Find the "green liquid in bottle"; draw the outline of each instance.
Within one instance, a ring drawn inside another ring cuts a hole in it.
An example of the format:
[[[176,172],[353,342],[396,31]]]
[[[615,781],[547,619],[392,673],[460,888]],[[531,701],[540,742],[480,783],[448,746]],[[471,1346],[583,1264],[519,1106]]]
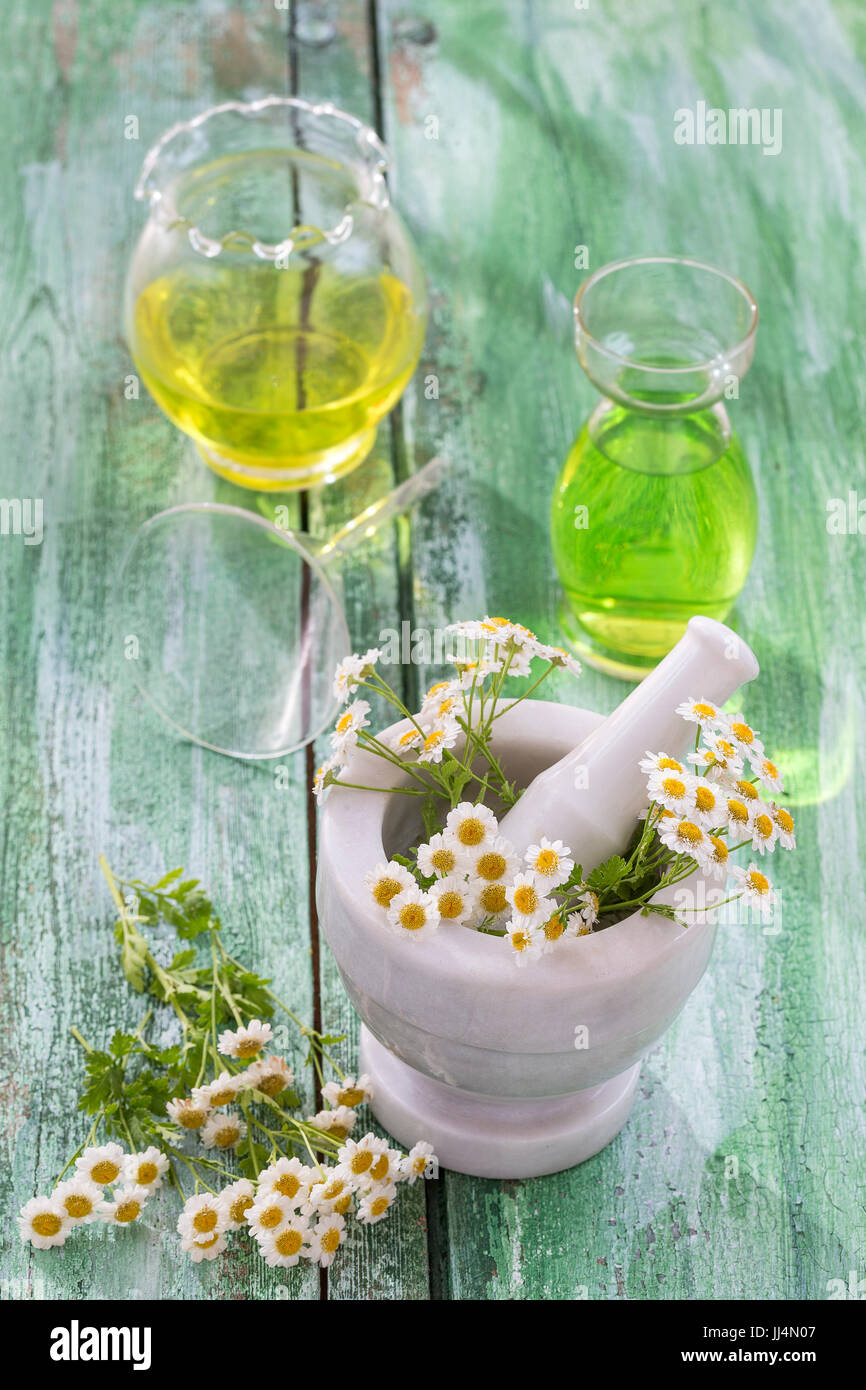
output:
[[[551,520],[554,555],[566,596],[565,627],[572,644],[595,664],[619,674],[642,676],[675,644],[694,613],[725,620],[746,579],[756,542],[757,504],[750,469],[721,405],[691,414],[669,416],[646,414],[606,401],[600,405],[570,451],[554,495]]]

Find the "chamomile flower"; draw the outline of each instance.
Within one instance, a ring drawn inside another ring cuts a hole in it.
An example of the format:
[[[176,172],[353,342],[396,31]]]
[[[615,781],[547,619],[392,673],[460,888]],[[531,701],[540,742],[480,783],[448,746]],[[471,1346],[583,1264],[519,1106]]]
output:
[[[460,735],[460,728],[455,722],[437,724],[425,731],[423,742],[418,753],[418,763],[437,763],[441,762],[445,752],[456,745]]]
[[[386,1216],[396,1197],[397,1193],[396,1185],[372,1188],[359,1202],[357,1214],[357,1220],[363,1224],[375,1224]]]
[[[581,937],[591,934],[592,928],[586,921],[581,912],[574,912],[569,916],[566,929],[569,936],[574,936]]]
[[[682,716],[686,721],[696,723],[702,728],[712,728],[723,722],[725,717],[722,711],[712,702],[702,699],[697,700],[689,699],[676,707],[675,713]]]
[[[192,1092],[192,1098],[208,1108],[218,1108],[229,1104],[234,1101],[240,1088],[246,1084],[248,1073],[243,1076],[235,1076],[224,1070],[211,1082],[203,1086],[195,1087]]]
[[[56,1197],[37,1197],[32,1198],[22,1207],[17,1220],[20,1235],[23,1240],[28,1241],[37,1249],[45,1249],[63,1245],[71,1229],[71,1222],[64,1206]]]
[[[380,1187],[388,1187],[400,1180],[400,1164],[402,1157],[402,1151],[385,1148],[375,1159],[367,1173],[360,1179],[360,1185],[363,1192],[368,1191],[371,1186]]]
[[[794,819],[786,809],[770,804],[769,811],[777,827],[779,844],[786,850],[794,850],[796,846]]]
[[[498,822],[492,811],[482,804],[463,802],[451,811],[447,818],[444,832],[446,841],[465,851],[475,850],[480,846],[495,839],[498,831]]]
[[[334,1167],[323,1169],[311,1186],[309,1196],[309,1206],[312,1211],[327,1214],[335,1211],[347,1196],[352,1196],[358,1184],[359,1178],[351,1172],[348,1164],[340,1163]],[[380,1156],[377,1155],[374,1160],[378,1163]]]
[[[388,910],[388,923],[401,934],[405,932],[413,940],[423,939],[438,927],[440,919],[439,907],[434,897],[430,894],[423,891],[416,884],[398,894],[393,900]]]
[[[272,1040],[273,1032],[270,1024],[253,1017],[248,1024],[234,1031],[226,1030],[219,1035],[218,1047],[221,1054],[242,1059],[254,1058]]]
[[[571,850],[561,840],[551,841],[543,836],[538,844],[530,845],[525,853],[525,861],[530,871],[535,873],[539,882],[547,889],[558,887],[568,879],[574,867],[574,861],[571,857]]]
[[[729,867],[729,849],[724,839],[718,836],[709,835],[706,853],[701,866],[714,877],[721,880],[726,878]]]
[[[181,1249],[188,1254],[195,1263],[214,1260],[226,1250],[227,1246],[225,1235],[221,1232],[217,1232],[199,1239],[185,1238],[181,1240]]]
[[[336,668],[333,686],[333,694],[344,704],[365,676],[371,674],[381,655],[380,649],[373,648],[362,655],[352,654],[341,661]]]
[[[414,725],[409,726],[392,735],[389,739],[389,745],[393,751],[402,756],[415,752],[423,745],[425,736],[422,730]]]
[[[255,1189],[251,1180],[243,1178],[236,1181],[223,1188],[218,1197],[218,1204],[222,1221],[222,1229],[232,1231],[247,1227],[247,1215],[255,1200]]]
[[[420,1178],[434,1178],[438,1172],[438,1161],[434,1152],[433,1145],[425,1141],[419,1141],[410,1150],[408,1154],[404,1156],[400,1164],[401,1177],[410,1185]]]
[[[769,881],[757,866],[753,864],[747,870],[738,865],[731,865],[731,873],[741,887],[742,895],[749,904],[758,908],[765,914],[769,912],[777,899]]]
[[[202,1097],[178,1097],[167,1102],[166,1109],[171,1120],[186,1130],[195,1131],[202,1129],[206,1123],[210,1112],[210,1106]]]
[[[242,1076],[247,1085],[272,1098],[279,1095],[294,1083],[294,1074],[284,1059],[274,1055],[259,1060],[253,1063]]]
[[[500,673],[504,665],[504,657],[495,656],[488,652],[479,658],[456,663],[458,672],[459,683],[462,690],[469,691],[480,687],[489,675]]]
[[[542,883],[533,872],[522,872],[517,874],[506,890],[506,897],[512,908],[512,927],[517,928],[521,927],[531,932],[549,918],[556,909],[556,902],[544,895],[548,884]]]
[[[249,1228],[256,1239],[260,1242],[271,1233],[281,1228],[297,1214],[296,1205],[294,1200],[282,1195],[273,1189],[264,1192],[258,1191],[255,1202],[247,1209],[246,1215]]]
[[[484,883],[481,887],[476,886],[475,907],[470,922],[473,926],[486,921],[498,922],[509,910],[510,906],[507,894],[507,884],[503,881]]]
[[[737,777],[742,773],[744,761],[731,741],[720,735],[708,740],[703,746],[687,755],[687,760],[696,767],[703,770],[709,779],[718,780],[724,776]]]
[[[783,791],[783,778],[778,768],[769,758],[761,757],[749,761],[753,772],[769,790],[778,795]]]
[[[648,779],[648,792],[652,801],[677,815],[683,815],[690,805],[695,779],[691,774],[665,771],[651,774]]]
[[[164,1175],[170,1166],[168,1156],[154,1146],[150,1146],[144,1150],[125,1157],[122,1177],[125,1183],[144,1188],[150,1195],[160,1187]]]
[[[104,1207],[103,1190],[95,1184],[84,1178],[77,1177],[60,1183],[55,1187],[52,1198],[63,1207],[66,1219],[74,1226],[90,1223],[100,1218]]]
[[[737,714],[726,721],[725,734],[734,744],[741,756],[752,762],[753,759],[763,759],[763,746],[756,731],[744,721],[742,714]]]
[[[730,787],[730,791],[745,803],[752,803],[761,801],[759,792],[754,783],[746,779],[741,778],[733,781]]]
[[[387,1141],[378,1138],[370,1132],[357,1141],[349,1139],[338,1151],[338,1164],[347,1169],[353,1181],[359,1182],[365,1179],[377,1158],[388,1149]]]
[[[657,831],[662,842],[676,853],[689,855],[701,865],[707,853],[708,835],[694,820],[682,819],[665,825]]]
[[[429,896],[436,904],[441,921],[449,921],[459,925],[465,924],[475,911],[476,901],[475,893],[462,876],[452,875],[435,882],[429,890]]]
[[[640,770],[647,775],[671,773],[682,774],[686,771],[683,763],[663,752],[654,754],[648,750],[646,756],[638,762]]]
[[[339,1106],[334,1109],[327,1109],[319,1111],[309,1122],[317,1128],[332,1134],[336,1137],[342,1139],[347,1137],[352,1131],[357,1121],[357,1112],[352,1108],[345,1106]]]
[[[122,1174],[125,1155],[123,1150],[117,1143],[108,1143],[101,1146],[87,1148],[76,1161],[75,1169],[78,1176],[85,1178],[100,1187],[111,1186]]]
[[[201,1140],[204,1148],[216,1148],[223,1151],[233,1149],[246,1136],[247,1124],[237,1112],[212,1113],[201,1132]]]
[[[295,1213],[280,1227],[263,1235],[259,1241],[260,1250],[268,1266],[287,1268],[296,1266],[302,1254],[306,1254],[308,1250],[309,1228],[309,1219],[301,1214]]]
[[[587,930],[591,930],[598,919],[599,913],[599,899],[596,893],[590,889],[586,889],[579,897],[579,916]]]
[[[519,861],[514,846],[504,837],[497,835],[492,840],[484,842],[476,850],[466,851],[463,863],[472,880],[481,883],[491,883],[509,881],[519,869]]]
[[[578,660],[564,649],[539,642],[536,646],[536,654],[540,657],[549,661],[555,666],[565,669],[575,676],[579,676],[582,668]]]
[[[319,1171],[303,1164],[297,1157],[279,1159],[262,1171],[258,1180],[257,1201],[265,1200],[272,1195],[288,1202],[291,1208],[300,1208],[308,1200],[311,1185]]]
[[[545,953],[553,949],[555,943],[567,933],[567,921],[563,910],[557,909],[547,921],[541,926],[540,931],[543,938],[542,949]]]
[[[203,1193],[188,1198],[178,1218],[177,1229],[183,1240],[204,1241],[214,1235],[222,1233],[226,1227],[226,1216],[219,1198],[209,1193]]]
[[[346,1240],[345,1222],[344,1217],[335,1213],[320,1216],[315,1226],[308,1234],[308,1258],[325,1268],[332,1263],[340,1246]]]
[[[422,700],[421,713],[428,712],[434,709],[444,700],[461,693],[459,682],[451,680],[445,680],[434,683],[427,691]]]
[[[331,1106],[357,1106],[372,1100],[373,1096],[372,1082],[369,1074],[363,1073],[356,1079],[350,1075],[343,1078],[339,1081],[331,1081],[325,1084],[322,1089],[323,1099]]]
[[[732,830],[737,832],[744,831],[748,826],[750,815],[749,807],[739,796],[728,796],[724,803],[724,807],[728,824]]]
[[[369,703],[363,700],[355,700],[352,704],[348,705],[336,722],[330,741],[337,755],[344,760],[358,742],[358,733],[370,724],[366,716],[370,710]]]
[[[321,803],[330,783],[331,774],[338,773],[337,770],[342,768],[342,759],[338,756],[332,755],[316,770],[313,782],[313,791],[319,804]]]
[[[770,813],[769,809],[761,802],[757,802],[751,809],[746,833],[751,835],[752,849],[763,855],[767,850],[772,851],[775,847],[779,832],[779,826]]]
[[[443,878],[454,874],[464,852],[450,840],[446,840],[442,834],[434,834],[427,843],[418,846],[417,859],[419,870],[426,876],[434,875]]]
[[[416,880],[408,869],[395,861],[378,863],[373,870],[368,872],[364,878],[364,885],[380,907],[387,909],[400,893],[416,885]]]
[[[686,808],[686,815],[704,829],[709,829],[724,824],[726,820],[725,800],[718,788],[705,778],[697,778],[692,781],[690,794]]]
[[[145,1209],[149,1193],[148,1189],[132,1184],[124,1184],[112,1192],[111,1200],[102,1204],[101,1219],[111,1224],[128,1225],[139,1219]]]
[[[506,936],[514,953],[513,959],[518,966],[522,966],[539,957],[545,950],[545,937],[542,931],[532,929],[521,921],[516,921],[513,917],[507,927]]]

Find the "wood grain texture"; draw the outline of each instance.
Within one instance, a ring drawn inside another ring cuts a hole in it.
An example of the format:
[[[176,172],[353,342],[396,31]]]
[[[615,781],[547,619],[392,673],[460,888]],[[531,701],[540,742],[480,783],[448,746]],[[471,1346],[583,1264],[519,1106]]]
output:
[[[404,620],[427,629],[489,608],[556,637],[558,595],[546,528],[554,477],[593,398],[569,344],[575,246],[588,246],[591,268],[622,255],[677,250],[733,270],[753,288],[762,313],[755,364],[732,411],[759,483],[759,551],[736,618],[764,667],[745,708],[789,769],[802,849],[773,866],[784,898],[783,932],[773,937],[734,921],[722,930],[709,972],[674,1027],[646,1061],[632,1121],[606,1152],[574,1171],[530,1183],[486,1183],[454,1175],[406,1194],[397,1217],[365,1235],[329,1275],[327,1294],[335,1299],[826,1298],[829,1280],[864,1274],[864,942],[862,721],[864,536],[827,533],[827,500],[865,491],[863,320],[866,181],[862,161],[866,33],[857,0],[703,6],[559,0],[385,0],[337,2],[335,39],[319,49],[288,42],[297,15],[254,0],[215,5],[14,0],[7,8],[0,160],[3,199],[0,495],[45,497],[43,545],[0,536],[0,938],[2,942],[4,1210],[12,1212],[60,1168],[82,1133],[70,1097],[80,1061],[67,1029],[74,1022],[96,1041],[139,1016],[139,1003],[116,976],[109,909],[95,857],[144,873],[182,862],[210,885],[240,954],[271,972],[301,1013],[351,1031],[344,1057],[354,1061],[355,1022],[326,949],[314,982],[309,877],[313,831],[304,755],[290,759],[286,789],[268,768],[239,765],[172,740],[123,681],[114,582],[123,549],[141,520],[176,500],[242,497],[212,477],[148,397],[123,399],[130,362],[119,331],[121,283],[142,217],[130,194],[146,146],[166,125],[221,98],[295,89],[380,121],[393,155],[392,192],[416,235],[431,284],[431,325],[419,371],[368,464],[305,508],[309,529],[321,535],[438,451],[455,460],[448,487],[345,564],[343,579],[352,642],[363,647]],[[256,1259],[196,1270],[178,1260],[167,1195],[140,1232],[83,1234],[57,1257],[23,1248],[5,1222],[2,1291],[11,1297],[320,1298],[315,1272],[270,1272]],[[783,109],[783,150],[777,158],[752,147],[680,147],[673,142],[674,110],[696,103]],[[610,710],[628,687],[591,672],[556,684],[560,699]],[[435,672],[411,667],[399,673],[409,691]],[[122,138],[127,115],[139,116],[140,141]]]

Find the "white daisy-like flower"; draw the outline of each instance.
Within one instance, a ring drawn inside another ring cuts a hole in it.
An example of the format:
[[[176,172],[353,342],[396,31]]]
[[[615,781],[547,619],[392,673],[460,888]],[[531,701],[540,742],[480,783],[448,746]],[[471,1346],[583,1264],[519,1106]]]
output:
[[[74,1226],[90,1223],[100,1218],[105,1204],[102,1189],[85,1178],[76,1177],[56,1185],[51,1199],[59,1202],[64,1210],[66,1219]]]
[[[456,722],[451,721],[447,723],[439,723],[430,728],[425,730],[423,742],[418,753],[418,763],[437,763],[441,762],[445,752],[455,746],[460,736],[461,731]]]
[[[713,702],[702,699],[689,699],[676,707],[675,712],[689,722],[693,722],[704,728],[714,728],[725,721],[724,713]]]
[[[247,1209],[247,1223],[252,1234],[260,1242],[269,1234],[279,1229],[299,1213],[295,1200],[282,1195],[273,1188],[265,1192],[258,1191],[254,1204]],[[308,1194],[304,1188],[305,1200]]]
[[[711,829],[726,823],[727,818],[725,798],[719,788],[705,778],[697,778],[691,784],[691,794],[685,809],[686,818],[694,821],[704,829]]]
[[[576,911],[569,915],[567,922],[566,929],[567,935],[578,937],[590,935],[593,927],[584,919],[582,912]]]
[[[346,1239],[345,1221],[343,1216],[334,1213],[320,1216],[314,1228],[309,1232],[308,1239],[309,1250],[308,1257],[325,1269],[332,1263],[340,1246]]]
[[[451,811],[446,820],[444,836],[446,841],[463,851],[472,851],[495,839],[499,829],[497,819],[491,810],[482,804],[463,802]]]
[[[757,733],[745,720],[742,714],[737,714],[727,720],[724,732],[729,739],[733,742],[741,756],[751,761],[763,759],[764,754],[763,745],[759,738]]]
[[[756,757],[753,761],[750,757],[750,764],[753,772],[768,789],[778,796],[784,789],[783,777],[777,766],[767,757]]]
[[[359,1202],[357,1213],[357,1220],[362,1224],[375,1224],[386,1216],[398,1193],[395,1185],[390,1186],[373,1188]]]
[[[322,1095],[324,1100],[333,1107],[344,1106],[354,1107],[371,1101],[373,1097],[373,1090],[372,1081],[368,1073],[363,1073],[356,1079],[351,1075],[343,1077],[340,1081],[331,1081],[322,1086]]]
[[[368,1192],[371,1187],[389,1187],[401,1179],[400,1164],[403,1156],[401,1151],[387,1148],[375,1158],[369,1170],[360,1180],[360,1188],[363,1194]]]
[[[76,1174],[92,1182],[99,1187],[111,1186],[122,1174],[125,1155],[124,1150],[116,1143],[111,1142],[97,1147],[89,1147],[77,1158],[75,1166]]]
[[[439,702],[456,694],[461,694],[461,688],[458,681],[451,679],[436,682],[428,689],[423,698],[420,711],[429,711],[435,708]]]
[[[747,831],[750,818],[750,805],[739,796],[730,795],[725,798],[724,807],[728,825],[732,830],[738,833]]]
[[[535,873],[539,882],[548,890],[559,886],[567,880],[574,867],[574,861],[571,857],[571,849],[560,840],[552,841],[543,836],[537,844],[530,845],[525,852],[525,861],[530,871]]]
[[[336,722],[334,730],[330,738],[331,745],[341,759],[346,759],[347,755],[357,745],[359,732],[364,728],[368,727],[370,722],[366,717],[370,710],[370,704],[363,700],[355,700],[352,704],[348,705]]]
[[[257,1201],[265,1200],[272,1195],[287,1201],[292,1209],[300,1209],[308,1199],[312,1182],[316,1179],[318,1170],[302,1164],[297,1157],[279,1159],[262,1171],[258,1179]]]
[[[319,1129],[333,1134],[338,1138],[346,1138],[353,1130],[357,1121],[357,1113],[355,1109],[345,1106],[339,1106],[334,1109],[321,1110],[308,1121]]]
[[[381,655],[380,649],[372,648],[362,655],[352,654],[339,663],[336,669],[333,686],[334,696],[345,704],[366,674],[371,674]]]
[[[556,942],[566,935],[568,926],[565,914],[558,908],[542,925],[539,930],[542,939],[540,943],[543,953],[547,953],[554,948]]]
[[[107,1223],[123,1225],[128,1225],[139,1219],[143,1213],[150,1195],[148,1189],[132,1184],[124,1184],[112,1191],[111,1200],[103,1203],[101,1219]]]
[[[406,756],[417,751],[423,744],[425,735],[422,730],[412,723],[405,728],[401,727],[387,740],[391,750],[401,756]]]
[[[434,875],[441,878],[453,875],[462,864],[464,851],[451,840],[446,840],[442,834],[437,833],[425,844],[419,846],[417,852],[417,860],[419,871],[427,877]]]
[[[214,1260],[226,1250],[227,1244],[225,1235],[221,1232],[217,1232],[209,1236],[204,1236],[199,1239],[185,1238],[181,1240],[181,1249],[188,1254],[195,1263]]]
[[[151,1194],[161,1186],[162,1180],[169,1167],[169,1157],[153,1145],[140,1152],[125,1156],[122,1176],[125,1183],[141,1187]]]
[[[242,1177],[221,1190],[218,1196],[218,1204],[222,1221],[222,1230],[237,1230],[247,1226],[247,1213],[254,1203],[256,1194],[253,1182]]]
[[[513,917],[507,926],[506,937],[514,952],[513,959],[518,966],[524,966],[544,953],[546,942],[543,932],[529,927],[522,921],[516,921]]]
[[[759,791],[754,783],[744,778],[734,779],[726,778],[724,785],[728,795],[733,794],[747,804],[761,802],[761,797]]]
[[[536,654],[540,657],[549,661],[555,666],[565,669],[575,676],[580,676],[582,667],[579,662],[572,654],[561,648],[539,642],[536,646]]]
[[[343,761],[338,755],[332,755],[316,770],[313,781],[313,791],[319,804],[321,803],[328,788],[331,783],[329,779],[332,773],[338,775],[343,765]]]
[[[177,1221],[177,1230],[182,1239],[196,1241],[203,1241],[224,1231],[226,1226],[226,1219],[219,1197],[204,1192],[187,1199]]]
[[[489,675],[500,673],[504,665],[505,656],[499,657],[487,652],[478,659],[456,663],[458,672],[458,679],[462,690],[471,691],[473,687],[477,690],[483,683]]]
[[[438,1160],[434,1152],[433,1145],[426,1141],[418,1141],[403,1158],[400,1165],[401,1177],[410,1185],[420,1178],[430,1179],[438,1176]]]
[[[658,830],[659,836],[663,843],[677,854],[685,854],[695,859],[698,864],[702,864],[708,852],[708,835],[694,820],[682,819],[663,823]]]
[[[729,868],[729,850],[724,838],[710,834],[708,838],[706,854],[702,862],[702,868],[717,879],[724,881],[727,876]]]
[[[264,1233],[259,1241],[260,1250],[267,1264],[271,1267],[291,1268],[297,1264],[302,1255],[307,1255],[309,1248],[309,1218],[295,1212],[285,1223],[275,1230]]]
[[[510,649],[505,664],[508,675],[520,678],[528,677],[531,673],[531,664],[536,654],[527,644],[518,648]]]
[[[730,871],[742,889],[742,895],[749,904],[758,908],[765,914],[769,913],[773,905],[777,900],[776,896],[769,881],[757,866],[753,864],[747,870],[738,865],[732,865]]]
[[[719,730],[704,741],[703,751],[706,755],[704,766],[716,774],[724,772],[733,777],[738,777],[743,771],[743,757],[738,747],[726,734],[725,730]],[[697,763],[696,758],[691,759]]]
[[[751,834],[752,849],[762,855],[767,851],[773,851],[779,835],[779,826],[770,813],[770,809],[759,801],[750,808],[750,813],[747,834]]]
[[[411,888],[405,889],[393,899],[387,915],[389,924],[401,934],[405,931],[412,940],[423,939],[438,927],[440,919],[438,904],[434,898],[415,884]]]
[[[487,921],[497,923],[511,910],[507,895],[507,883],[503,881],[476,884],[475,908],[469,921],[472,926]]]
[[[786,850],[794,850],[796,846],[794,819],[786,809],[776,806],[773,802],[768,809],[777,827],[779,844]]]
[[[465,852],[465,856],[461,864],[466,870],[472,880],[483,884],[509,881],[519,869],[519,860],[513,844],[504,837],[497,834],[493,839],[483,842],[477,849]]]
[[[338,1149],[338,1164],[347,1168],[352,1177],[356,1182],[364,1179],[378,1156],[388,1150],[388,1143],[368,1132],[358,1142],[350,1139]]]
[[[247,1125],[241,1116],[236,1112],[212,1113],[201,1132],[201,1142],[205,1148],[216,1148],[223,1151],[234,1149],[247,1133]]]
[[[638,762],[640,770],[647,775],[656,774],[662,774],[669,772],[682,774],[686,771],[683,763],[663,752],[654,754],[648,750],[646,756]]]
[[[206,1124],[210,1111],[209,1105],[202,1098],[188,1097],[180,1097],[167,1102],[166,1109],[170,1119],[183,1128],[191,1131],[200,1130]]]
[[[442,682],[432,688],[425,697],[418,716],[418,720],[429,725],[451,724],[464,713],[464,694],[458,682]]]
[[[585,926],[590,930],[598,920],[599,912],[599,899],[596,893],[591,889],[587,889],[577,898],[580,904],[579,915]]]
[[[441,921],[449,921],[459,925],[465,924],[474,913],[476,906],[476,893],[461,875],[452,875],[435,882],[429,890],[429,896],[436,903]]]
[[[506,897],[512,908],[512,923],[515,928],[522,927],[531,932],[545,921],[556,911],[557,905],[555,901],[544,895],[547,885],[538,879],[533,872],[520,872],[506,889]]]
[[[666,771],[650,774],[647,784],[648,793],[652,801],[677,815],[682,815],[689,807],[696,779],[689,773],[678,773]]]
[[[270,1024],[253,1017],[248,1025],[240,1027],[235,1031],[226,1030],[219,1035],[218,1047],[221,1054],[242,1059],[254,1058],[272,1040],[273,1032]]]
[[[239,1090],[248,1083],[248,1073],[236,1076],[224,1070],[211,1082],[192,1089],[192,1098],[208,1109],[221,1107],[231,1103],[236,1099]]]
[[[256,1061],[243,1073],[243,1078],[247,1085],[272,1098],[277,1096],[293,1085],[294,1079],[293,1071],[282,1057],[274,1055]]]
[[[311,1211],[325,1214],[333,1212],[343,1205],[347,1196],[352,1197],[359,1183],[359,1177],[353,1174],[347,1164],[339,1163],[331,1168],[323,1168],[316,1176],[309,1193],[309,1207]],[[375,1155],[373,1161],[378,1161],[379,1156]]]
[[[55,1196],[49,1197],[37,1196],[26,1202],[20,1211],[17,1221],[20,1235],[23,1240],[28,1241],[37,1249],[45,1249],[63,1245],[71,1229],[71,1222],[63,1204]]]
[[[378,863],[373,870],[366,873],[363,881],[365,886],[380,907],[388,909],[393,901],[399,894],[416,885],[416,881],[409,869],[395,861]]]

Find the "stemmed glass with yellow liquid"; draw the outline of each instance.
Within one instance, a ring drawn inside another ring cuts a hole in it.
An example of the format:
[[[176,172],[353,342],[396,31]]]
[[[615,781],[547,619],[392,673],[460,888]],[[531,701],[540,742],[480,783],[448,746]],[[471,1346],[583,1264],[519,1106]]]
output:
[[[554,555],[565,593],[561,621],[571,645],[591,664],[616,675],[640,679],[675,645],[694,613],[725,620],[748,575],[756,541],[757,505],[751,470],[726,411],[752,361],[758,313],[751,291],[731,275],[685,257],[640,257],[603,266],[582,283],[575,302],[575,338],[580,364],[603,395],[571,449],[554,492],[551,521]]]
[[[271,96],[252,103],[227,102],[170,128],[147,154],[135,195],[149,203],[150,216],[133,255],[125,295],[126,332],[136,365],[155,400],[178,427],[194,439],[206,461],[218,474],[251,489],[280,491],[329,482],[357,466],[371,450],[379,420],[396,404],[418,361],[426,326],[426,297],[420,264],[409,233],[390,203],[385,177],[387,154],[375,131],[328,103],[313,105],[300,99]]]

